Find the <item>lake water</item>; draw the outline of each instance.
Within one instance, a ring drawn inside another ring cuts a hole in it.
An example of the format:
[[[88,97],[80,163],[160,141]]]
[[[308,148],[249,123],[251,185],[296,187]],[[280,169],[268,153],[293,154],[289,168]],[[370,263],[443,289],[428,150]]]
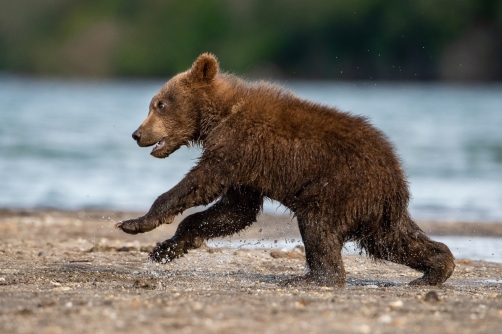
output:
[[[502,263],[502,254],[499,249],[502,249],[502,238],[481,237],[459,236],[432,236],[432,239],[443,243],[447,245],[456,259],[461,259],[482,260],[492,262]],[[298,246],[303,246],[303,242],[298,239],[294,239],[290,240],[282,238],[277,240],[263,239],[214,239],[207,242],[210,247],[228,247],[238,249],[258,249],[262,248],[267,249],[284,249],[291,250]],[[353,242],[348,242],[344,245],[343,254],[359,254],[360,251]]]
[[[120,81],[90,82],[32,79],[5,76],[0,79],[0,207],[48,207],[68,209],[85,208],[107,208],[125,210],[147,210],[156,197],[177,183],[195,162],[200,152],[196,149],[183,148],[167,159],[159,160],[149,156],[150,148],[140,149],[130,136],[146,116],[149,101],[163,83],[162,81]],[[502,85],[453,86],[434,84],[402,84],[323,82],[291,82],[286,84],[299,95],[355,114],[367,116],[378,127],[384,131],[395,145],[409,177],[412,195],[411,212],[418,219],[474,221],[502,221]],[[285,212],[277,203],[268,203],[265,209],[270,212]]]

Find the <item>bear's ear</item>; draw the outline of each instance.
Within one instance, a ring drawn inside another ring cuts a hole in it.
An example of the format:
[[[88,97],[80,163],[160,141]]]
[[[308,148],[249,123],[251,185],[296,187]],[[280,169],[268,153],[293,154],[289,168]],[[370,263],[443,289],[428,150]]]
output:
[[[209,53],[205,53],[200,55],[193,64],[190,70],[190,77],[195,81],[204,82],[208,82],[212,80],[219,71],[219,67],[218,62],[215,56]]]

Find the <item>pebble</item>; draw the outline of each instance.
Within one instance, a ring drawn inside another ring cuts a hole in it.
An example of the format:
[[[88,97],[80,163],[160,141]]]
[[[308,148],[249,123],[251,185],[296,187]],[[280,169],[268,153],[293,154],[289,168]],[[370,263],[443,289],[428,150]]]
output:
[[[378,318],[378,322],[384,324],[390,324],[392,321],[392,317],[390,315],[384,314],[386,315],[383,315]]]
[[[371,328],[370,326],[365,324],[366,325],[361,325],[359,328],[360,333],[365,334],[369,334],[371,332]]]
[[[425,295],[424,300],[424,301],[429,302],[439,302],[439,298],[438,294],[434,291],[430,291]]]
[[[390,308],[394,310],[397,310],[402,308],[403,306],[403,302],[400,300],[396,300],[398,301],[394,301],[390,303],[389,304]]]
[[[372,284],[370,285],[366,285],[365,288],[368,289],[376,289],[379,287],[376,285]]]
[[[288,251],[278,250],[274,250],[270,252],[270,256],[275,259],[281,258],[290,259],[299,259],[303,260],[305,259],[305,255],[303,253],[295,251]]]

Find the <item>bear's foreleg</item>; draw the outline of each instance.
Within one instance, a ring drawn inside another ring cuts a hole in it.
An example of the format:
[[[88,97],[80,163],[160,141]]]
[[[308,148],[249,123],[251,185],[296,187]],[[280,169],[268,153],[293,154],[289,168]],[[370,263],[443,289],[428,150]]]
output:
[[[210,208],[204,211],[193,214],[185,218],[180,224],[174,236],[157,246],[150,254],[151,259],[158,262],[168,261],[181,256],[189,250],[200,247],[204,241],[212,238],[225,236],[237,233],[256,221],[256,217],[262,209],[263,199],[262,195],[258,192],[252,189],[246,188],[230,188],[224,196]]]
[[[150,231],[163,224],[170,224],[176,215],[181,213],[187,209],[196,206],[206,205],[217,199],[222,193],[228,183],[228,172],[206,160],[193,168],[177,185],[167,192],[157,198],[146,215],[139,218],[116,223],[115,227],[127,233],[132,234],[142,233]]]

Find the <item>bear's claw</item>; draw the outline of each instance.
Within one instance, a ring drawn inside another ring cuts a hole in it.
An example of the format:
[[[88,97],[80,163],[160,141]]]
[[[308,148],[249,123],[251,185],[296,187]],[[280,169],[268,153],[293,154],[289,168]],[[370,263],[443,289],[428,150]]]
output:
[[[136,234],[141,233],[148,232],[154,229],[161,224],[157,221],[152,219],[148,219],[144,217],[140,217],[140,218],[123,221],[115,224],[115,228],[121,229],[124,232],[130,234]]]
[[[134,220],[130,220],[126,221],[121,221],[115,224],[115,228],[119,229],[126,233],[131,234],[138,234],[139,232],[139,224],[135,223]]]

